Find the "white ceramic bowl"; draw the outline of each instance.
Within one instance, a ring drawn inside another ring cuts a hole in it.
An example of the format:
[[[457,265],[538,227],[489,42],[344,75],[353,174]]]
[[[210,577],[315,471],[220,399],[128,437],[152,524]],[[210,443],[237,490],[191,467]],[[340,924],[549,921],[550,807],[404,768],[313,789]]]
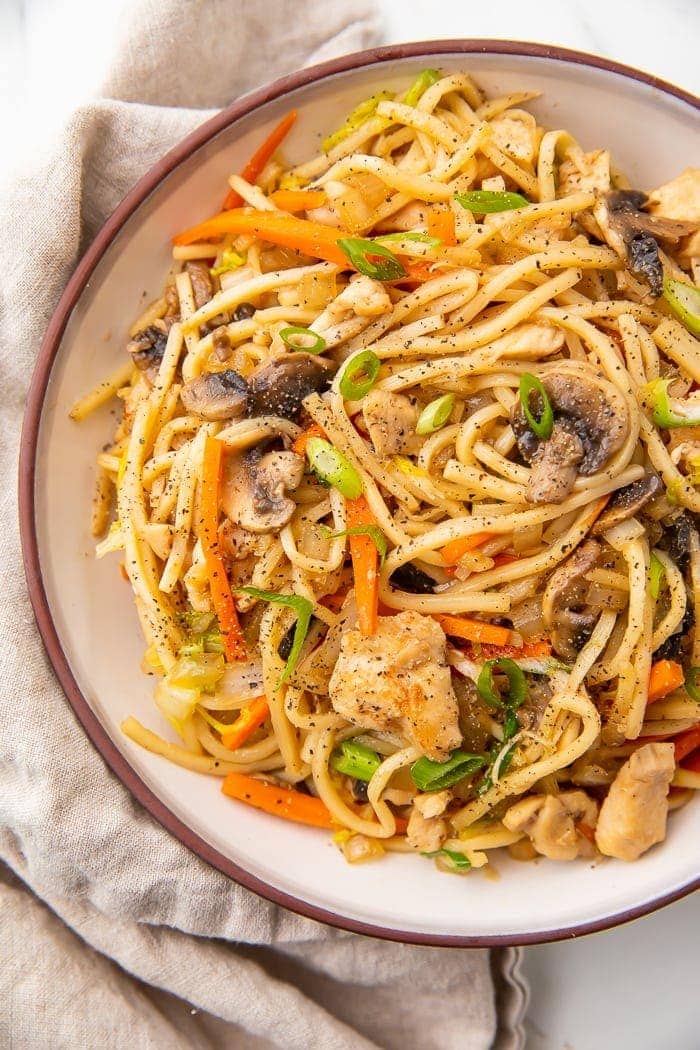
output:
[[[319,138],[374,89],[397,87],[427,66],[470,71],[491,95],[532,88],[544,93],[532,107],[542,125],[570,129],[585,148],[607,146],[636,187],[651,188],[700,160],[697,100],[644,74],[589,56],[534,45],[493,41],[443,41],[386,48],[353,55],[293,75],[248,96],[197,130],[138,183],[97,236],[66,289],[42,346],[27,409],[21,461],[21,515],[27,577],[37,619],[52,663],[67,695],[91,739],[120,778],[161,823],[202,857],[254,891],[307,915],[349,929],[410,942],[467,946],[545,941],[603,928],[649,911],[692,890],[699,882],[700,804],[692,804],[672,817],[667,841],[630,866],[620,862],[562,864],[499,862],[500,879],[493,882],[476,873],[463,879],[446,876],[418,857],[392,854],[379,863],[350,867],[324,833],[279,821],[223,797],[217,780],[189,772],[138,748],[119,733],[119,722],[130,713],[162,733],[165,726],[151,703],[151,682],[140,672],[143,644],[129,589],[122,583],[113,558],[95,562],[88,523],[96,451],[112,432],[113,420],[106,408],[79,426],[68,419],[69,406],[121,360],[128,325],[141,303],[157,296],[170,261],[170,235],[217,209],[228,173],[239,168],[269,128],[294,106],[301,114],[284,152],[296,163],[316,151]]]

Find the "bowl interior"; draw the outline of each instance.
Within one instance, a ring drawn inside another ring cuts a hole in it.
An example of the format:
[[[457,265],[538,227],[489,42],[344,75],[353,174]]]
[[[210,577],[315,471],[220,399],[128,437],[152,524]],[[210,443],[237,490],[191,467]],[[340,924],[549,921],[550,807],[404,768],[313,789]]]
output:
[[[294,897],[302,909],[323,908],[342,922],[361,922],[381,933],[407,938],[466,938],[471,944],[491,938],[546,939],[559,931],[601,922],[677,892],[697,876],[697,842],[700,837],[700,805],[690,805],[672,818],[667,842],[632,865],[606,861],[603,865],[500,862],[498,881],[474,873],[465,879],[445,877],[419,857],[393,855],[378,863],[350,868],[325,834],[279,821],[223,798],[216,780],[193,774],[145,752],[121,736],[118,722],[131,713],[163,735],[170,733],[151,702],[151,683],[140,671],[143,646],[129,588],[122,581],[113,556],[97,563],[88,529],[96,452],[112,435],[114,408],[106,408],[79,425],[68,420],[70,404],[118,364],[129,325],[142,305],[158,295],[170,262],[169,237],[218,207],[228,173],[239,168],[270,127],[293,106],[301,113],[286,149],[290,160],[299,161],[315,152],[320,140],[356,103],[376,89],[397,87],[426,65],[472,72],[490,95],[530,89],[544,93],[531,107],[544,126],[569,129],[586,150],[607,145],[634,185],[649,189],[699,159],[696,115],[688,104],[650,85],[613,72],[542,57],[502,54],[431,54],[427,45],[424,53],[336,73],[272,99],[215,136],[172,171],[140,205],[103,254],[72,313],[58,348],[44,403],[36,457],[36,531],[44,585],[60,642],[77,684],[101,724],[142,781],[167,808],[220,854],[219,865],[232,862],[277,892]]]

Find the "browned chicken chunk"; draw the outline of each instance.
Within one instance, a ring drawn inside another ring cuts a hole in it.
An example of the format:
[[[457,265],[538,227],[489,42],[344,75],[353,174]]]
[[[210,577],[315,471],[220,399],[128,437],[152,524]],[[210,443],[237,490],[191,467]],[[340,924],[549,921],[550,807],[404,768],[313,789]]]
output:
[[[665,839],[669,787],[675,769],[673,744],[669,743],[649,743],[639,748],[620,769],[601,808],[596,833],[596,843],[603,854],[628,861],[635,860],[653,845]]]

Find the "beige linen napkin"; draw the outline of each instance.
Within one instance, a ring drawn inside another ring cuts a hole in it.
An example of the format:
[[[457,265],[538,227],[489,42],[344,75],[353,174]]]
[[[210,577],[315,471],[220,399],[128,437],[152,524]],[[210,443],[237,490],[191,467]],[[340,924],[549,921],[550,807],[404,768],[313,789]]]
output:
[[[17,1048],[152,1047],[410,1048],[475,1050],[522,1047],[520,1024],[525,998],[513,949],[494,954],[409,947],[344,934],[296,916],[252,895],[200,861],[150,818],[108,770],[83,733],[49,669],[26,597],[16,520],[15,463],[24,400],[39,341],[61,291],[87,242],[137,178],[188,131],[243,91],[301,65],[370,44],[376,31],[371,0],[276,0],[273,6],[234,0],[126,0],[120,34],[106,47],[109,57],[100,98],[78,109],[49,153],[26,158],[26,175],[0,194],[0,472],[4,482],[0,510],[0,976],[0,1046]]]

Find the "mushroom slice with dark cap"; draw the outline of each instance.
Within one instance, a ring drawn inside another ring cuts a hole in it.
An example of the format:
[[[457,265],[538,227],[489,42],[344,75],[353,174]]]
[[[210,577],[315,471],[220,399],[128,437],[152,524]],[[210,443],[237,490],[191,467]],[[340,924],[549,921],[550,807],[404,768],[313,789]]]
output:
[[[601,546],[596,540],[589,540],[557,568],[548,581],[542,600],[543,617],[551,632],[551,639],[554,650],[564,659],[573,662],[588,638],[595,624],[599,611],[587,606],[585,600],[589,585],[584,575],[595,566],[601,552]]]
[[[259,447],[241,455],[232,455],[227,458],[222,478],[221,499],[223,510],[231,521],[254,533],[275,532],[287,525],[293,514],[297,504],[287,495],[298,487],[303,477],[304,460],[292,451],[274,451],[262,453]]]
[[[282,355],[257,368],[251,375],[249,382],[248,416],[271,415],[293,420],[299,416],[304,399],[312,393],[325,390],[335,371],[335,366],[329,360],[304,352],[295,352]]]
[[[528,501],[538,504],[562,502],[573,488],[577,475],[588,476],[599,470],[622,445],[628,430],[628,412],[623,398],[612,391],[609,399],[596,383],[578,374],[565,372],[545,377],[543,384],[554,413],[554,425],[550,438],[542,440],[530,429],[521,402],[517,402],[513,413],[512,424],[520,454],[532,467],[528,487]]]
[[[616,525],[632,517],[638,513],[652,500],[663,492],[664,486],[658,475],[649,472],[642,478],[616,491],[591,530],[593,535],[599,535]]]
[[[167,341],[167,332],[162,328],[152,325],[137,333],[127,345],[127,351],[131,354],[138,369],[144,372],[150,379],[154,379],[163,357]]]
[[[632,273],[645,279],[656,297],[661,295],[663,287],[663,267],[658,253],[660,241],[676,244],[680,238],[694,232],[698,225],[641,211],[647,202],[647,194],[632,190],[614,190],[601,196],[594,209],[595,218],[607,243],[627,262]]]
[[[217,421],[246,416],[248,404],[248,382],[238,373],[231,369],[218,372],[206,372],[183,386],[180,397],[187,411],[210,421]]]

